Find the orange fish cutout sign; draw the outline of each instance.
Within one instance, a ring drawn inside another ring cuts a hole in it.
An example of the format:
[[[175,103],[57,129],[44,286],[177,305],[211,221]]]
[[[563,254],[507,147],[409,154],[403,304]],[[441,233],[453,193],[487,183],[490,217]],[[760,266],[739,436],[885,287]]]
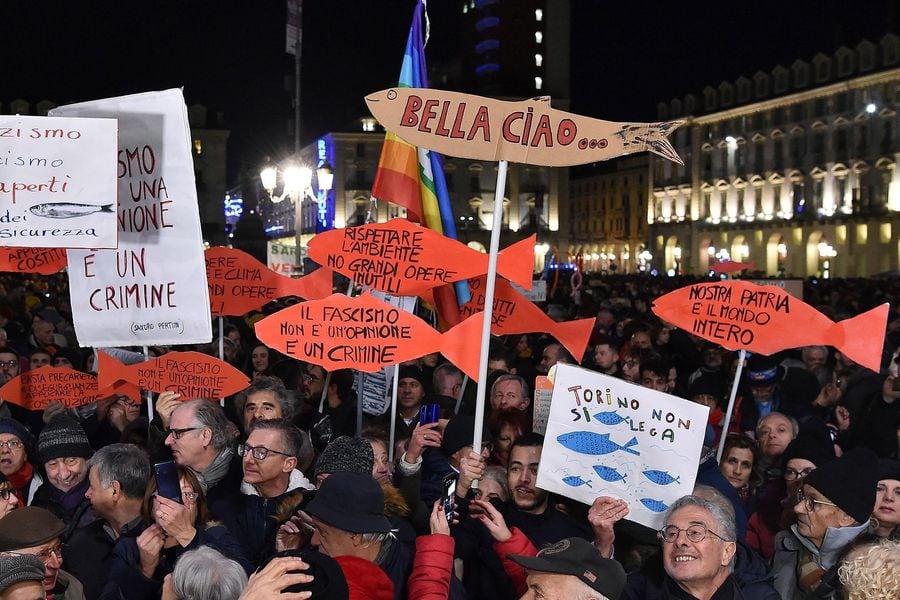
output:
[[[422,226],[400,218],[381,224],[372,224],[333,230],[318,234],[308,243],[308,254],[313,260],[344,275],[360,284],[394,295],[417,296],[432,288],[487,273],[488,255]],[[528,290],[531,285],[536,236],[531,236],[499,252],[497,272]]]
[[[258,308],[273,300],[292,295],[307,299],[320,299],[332,293],[333,275],[329,269],[321,268],[306,276],[299,278],[290,278],[276,273],[250,255],[240,250],[222,247],[213,247],[205,250],[205,259],[212,316],[239,316]]]
[[[328,370],[347,368],[370,372],[433,352],[439,352],[475,380],[478,375],[478,353],[472,350],[478,346],[482,319],[478,315],[461,323],[442,334],[414,315],[377,299],[368,292],[356,298],[335,294],[325,299],[300,303],[286,308],[257,322],[255,329],[257,338],[266,345],[285,355],[319,365]]]
[[[718,283],[701,283],[680,288],[657,299],[653,304],[652,311],[659,317],[693,334],[732,350],[743,349],[768,355],[784,349],[813,345],[832,345],[855,362],[874,371],[879,371],[889,308],[889,304],[884,304],[850,319],[835,323],[811,306],[775,286],[760,286],[737,279]]]
[[[68,408],[73,408],[94,402],[100,397],[98,393],[98,382],[95,376],[67,367],[45,366],[23,373],[7,382],[0,390],[0,399],[4,400],[31,410],[39,411],[45,409],[51,402],[58,401]]]
[[[579,361],[583,355],[591,334],[595,318],[556,323],[537,306],[522,295],[508,281],[497,277],[493,304],[491,333],[495,335],[522,333],[542,332],[551,334]],[[484,310],[486,275],[467,281],[473,298],[460,308],[460,314],[463,319]]]
[[[192,399],[213,399],[227,397],[249,387],[250,381],[247,376],[229,364],[214,357],[198,352],[171,352],[151,360],[131,365],[126,365],[102,351],[98,351],[98,381],[101,388],[105,389],[122,380],[136,385],[141,389],[154,392],[171,391],[181,394],[183,400]]]
[[[728,261],[722,261],[710,266],[709,270],[716,273],[721,273],[730,274],[755,268],[755,262],[750,262],[746,263],[742,262]]]
[[[0,252],[0,271],[7,272],[36,273],[46,275],[55,274],[67,266],[67,254],[65,248],[11,247],[3,247]]]

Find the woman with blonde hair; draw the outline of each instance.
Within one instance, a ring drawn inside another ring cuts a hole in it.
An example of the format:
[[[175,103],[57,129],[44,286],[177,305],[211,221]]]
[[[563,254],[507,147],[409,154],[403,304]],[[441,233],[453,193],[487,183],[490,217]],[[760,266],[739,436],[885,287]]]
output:
[[[874,543],[862,545],[850,551],[837,571],[847,600],[864,600],[876,598],[900,598],[900,542],[882,539]]]

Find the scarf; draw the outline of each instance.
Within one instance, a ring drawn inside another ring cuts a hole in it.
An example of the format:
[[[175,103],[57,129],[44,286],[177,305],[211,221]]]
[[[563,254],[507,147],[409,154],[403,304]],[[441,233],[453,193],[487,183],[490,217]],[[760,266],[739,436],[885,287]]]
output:
[[[19,501],[19,506],[26,506],[27,502],[27,489],[29,484],[33,477],[34,472],[31,464],[26,460],[21,468],[15,473],[7,477],[13,491]]]
[[[229,470],[231,461],[235,451],[229,446],[222,449],[216,456],[208,468],[201,473],[195,472],[205,495],[210,488],[214,486],[225,477]]]
[[[54,486],[50,482],[50,496],[51,500],[59,504],[65,516],[69,518],[75,513],[85,496],[85,493],[90,485],[90,481],[87,476],[80,483],[67,492],[64,492]]]

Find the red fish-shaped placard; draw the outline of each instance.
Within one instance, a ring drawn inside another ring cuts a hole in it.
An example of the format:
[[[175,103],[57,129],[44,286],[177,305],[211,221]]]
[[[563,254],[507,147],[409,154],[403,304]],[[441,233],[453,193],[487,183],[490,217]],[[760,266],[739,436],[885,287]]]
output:
[[[580,359],[583,355],[591,334],[595,319],[583,319],[566,322],[556,322],[520,293],[508,281],[497,277],[493,304],[491,333],[495,335],[540,332],[552,334],[575,358]],[[468,280],[468,284],[473,298],[460,308],[460,314],[463,319],[484,310],[484,303],[486,275]]]
[[[249,387],[250,381],[247,376],[229,364],[214,357],[197,352],[171,352],[151,360],[131,365],[125,365],[102,351],[98,351],[99,374],[98,379],[100,387],[104,389],[122,380],[137,385],[140,389],[154,392],[171,391],[181,394],[183,400],[194,399],[215,399],[229,396]]]
[[[55,274],[67,266],[67,254],[65,248],[1,247],[0,252],[0,271],[9,272],[36,273],[46,275]]]
[[[755,262],[749,262],[749,263],[730,261],[722,261],[709,266],[709,270],[716,273],[732,274],[738,272],[755,268]]]
[[[304,302],[286,308],[257,322],[255,329],[257,338],[268,346],[288,356],[320,365],[327,370],[347,368],[370,372],[433,352],[440,352],[450,361],[471,377],[477,380],[479,359],[477,350],[482,320],[478,315],[461,323],[442,334],[414,315],[375,298],[369,292],[355,298],[337,294],[321,300]]]
[[[404,219],[394,219],[386,223],[365,225],[333,230],[318,234],[308,243],[308,254],[313,260],[350,278],[362,285],[395,295],[415,296],[435,287],[487,273],[488,256],[432,230]],[[535,235],[502,250],[498,257],[498,273],[530,290],[533,268]]]
[[[332,293],[333,275],[329,269],[321,268],[306,276],[294,279],[276,273],[245,252],[236,249],[221,247],[213,247],[205,250],[205,259],[212,316],[239,316],[258,308],[273,300],[287,296],[298,296],[305,299],[320,299]]]
[[[657,299],[653,304],[653,312],[662,319],[693,334],[732,350],[743,349],[768,355],[787,348],[795,348],[810,345],[832,345],[855,362],[875,371],[879,371],[889,308],[887,303],[847,320],[834,322],[811,306],[775,286],[761,286],[743,281],[730,280],[717,283],[701,283],[680,288]]]
[[[139,403],[143,400],[140,389],[137,385],[124,381],[119,381],[98,390],[98,398],[102,399],[114,396],[123,395],[129,398],[135,402]]]
[[[8,381],[0,390],[0,398],[30,410],[43,410],[52,402],[59,402],[68,408],[73,408],[94,402],[98,399],[98,382],[95,376],[67,367],[44,366],[24,373]]]

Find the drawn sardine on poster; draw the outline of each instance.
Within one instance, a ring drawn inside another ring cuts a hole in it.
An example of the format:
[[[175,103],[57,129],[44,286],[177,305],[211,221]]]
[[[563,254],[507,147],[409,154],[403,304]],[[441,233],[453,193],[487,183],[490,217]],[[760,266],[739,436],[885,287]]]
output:
[[[589,504],[598,496],[606,495],[627,501],[630,509],[628,519],[655,529],[661,528],[666,510],[676,499],[693,491],[708,415],[708,408],[671,395],[659,392],[575,366],[559,364],[556,371],[549,415],[537,481],[538,487]]]

